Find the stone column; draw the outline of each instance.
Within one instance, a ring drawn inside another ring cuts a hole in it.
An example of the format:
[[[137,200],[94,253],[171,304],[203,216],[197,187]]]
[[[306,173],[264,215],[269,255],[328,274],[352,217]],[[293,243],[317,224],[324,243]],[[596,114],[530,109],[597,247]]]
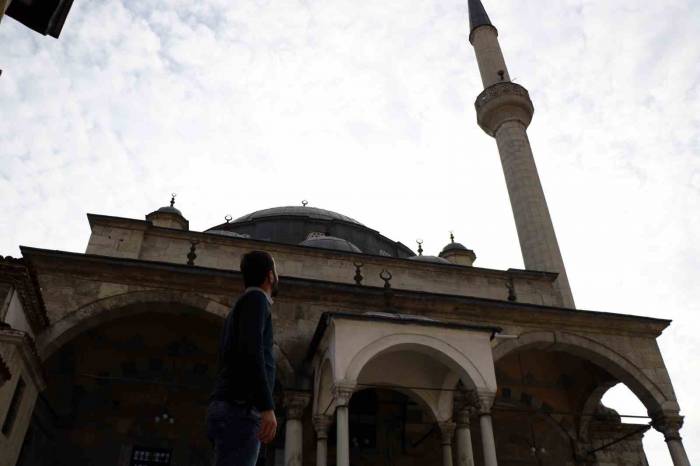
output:
[[[284,404],[287,412],[285,431],[285,438],[284,461],[285,466],[302,466],[303,427],[301,419],[304,411],[310,400],[310,394],[306,392],[286,392],[284,395]]]
[[[459,410],[456,415],[456,432],[457,454],[457,466],[474,466],[474,461],[470,427],[470,421],[471,409],[466,407]]]
[[[336,405],[336,429],[337,433],[336,452],[336,466],[350,466],[349,455],[349,416],[348,405],[354,389],[354,385],[344,384],[336,384],[333,389]]]
[[[314,426],[316,433],[317,440],[316,455],[316,466],[327,466],[327,445],[328,431],[333,421],[332,417],[325,415],[315,415],[313,421]]]
[[[438,424],[441,434],[442,455],[443,459],[443,466],[453,466],[452,449],[452,440],[454,435],[455,429],[455,423],[451,422],[440,422]]]
[[[479,413],[484,459],[485,466],[497,466],[497,462],[496,449],[491,416],[491,410],[495,397],[495,393],[478,393],[479,405]]]
[[[653,417],[652,425],[655,429],[663,434],[669,450],[672,460],[674,466],[690,466],[690,462],[684,447],[679,431],[683,424],[683,417],[677,414],[661,414]]]

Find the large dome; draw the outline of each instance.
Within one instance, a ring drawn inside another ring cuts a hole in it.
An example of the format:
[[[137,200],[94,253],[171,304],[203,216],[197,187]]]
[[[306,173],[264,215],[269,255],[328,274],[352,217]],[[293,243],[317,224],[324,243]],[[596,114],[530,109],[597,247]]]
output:
[[[319,240],[308,242],[309,238],[326,238],[324,246],[335,246],[328,249],[346,250],[368,254],[404,258],[413,256],[414,252],[401,243],[393,241],[350,217],[330,210],[307,206],[283,206],[256,211],[211,228],[207,232],[215,234],[225,234],[230,231],[229,236],[240,236],[260,240],[312,247],[319,247],[324,242]],[[338,240],[343,240],[353,246],[341,248]],[[336,241],[331,245],[327,238],[335,238],[331,242]]]
[[[303,206],[284,206],[282,207],[277,207],[260,210],[240,217],[232,222],[236,223],[269,217],[289,216],[302,217],[307,217],[312,219],[333,220],[338,220],[359,225],[363,224],[349,217],[333,211],[313,207]]]

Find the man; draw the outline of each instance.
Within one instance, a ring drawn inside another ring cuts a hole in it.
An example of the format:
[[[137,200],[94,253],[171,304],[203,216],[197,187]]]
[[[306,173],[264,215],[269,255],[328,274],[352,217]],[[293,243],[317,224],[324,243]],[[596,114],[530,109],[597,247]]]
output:
[[[251,251],[243,256],[240,267],[246,291],[236,302],[226,318],[220,339],[219,356],[219,370],[207,413],[207,435],[214,445],[215,455],[215,466],[255,466],[261,444],[271,442],[275,437],[277,426],[272,395],[275,376],[271,314],[272,297],[276,295],[279,282],[273,257],[265,251]]]

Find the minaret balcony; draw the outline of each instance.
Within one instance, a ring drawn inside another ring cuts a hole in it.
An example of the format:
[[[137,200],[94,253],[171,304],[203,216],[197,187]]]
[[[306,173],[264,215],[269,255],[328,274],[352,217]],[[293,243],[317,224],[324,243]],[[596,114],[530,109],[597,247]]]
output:
[[[530,124],[534,112],[534,108],[527,89],[520,85],[512,82],[500,82],[486,88],[476,99],[475,106],[477,113],[477,121],[479,125],[487,134],[494,136],[499,127],[505,122],[514,120],[519,121],[526,127]]]

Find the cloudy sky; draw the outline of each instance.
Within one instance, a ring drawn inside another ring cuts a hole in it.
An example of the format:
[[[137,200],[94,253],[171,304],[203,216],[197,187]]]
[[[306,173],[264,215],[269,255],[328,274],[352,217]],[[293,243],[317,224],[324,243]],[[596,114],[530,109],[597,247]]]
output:
[[[523,267],[495,142],[476,127],[473,101],[482,88],[473,52],[468,42],[466,0],[355,1],[347,0],[76,0],[59,40],[39,36],[8,18],[1,23],[0,134],[0,254],[18,256],[18,244],[83,252],[89,235],[86,212],[138,218],[167,203],[171,192],[178,193],[177,204],[197,231],[220,223],[228,213],[236,217],[261,208],[302,203],[342,212],[414,248],[416,238],[424,238],[426,253],[436,253],[447,243],[449,231],[478,254],[477,265],[496,268]],[[700,403],[693,393],[700,381],[698,279],[700,267],[700,101],[700,2],[691,0],[627,1],[615,0],[491,0],[485,4],[498,29],[512,78],[529,89],[537,111],[529,133],[578,307],[674,319],[659,341],[687,421],[683,433],[691,460],[700,461]],[[651,431],[645,440],[650,464],[671,465],[662,435]],[[645,411],[618,387],[605,400],[625,414]]]

